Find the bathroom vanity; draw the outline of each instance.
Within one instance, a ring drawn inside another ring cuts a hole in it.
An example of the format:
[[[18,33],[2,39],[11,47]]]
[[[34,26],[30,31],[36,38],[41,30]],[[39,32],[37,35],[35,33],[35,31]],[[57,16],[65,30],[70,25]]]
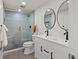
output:
[[[35,44],[35,58],[40,59],[69,59],[69,51],[68,48],[69,50],[68,46],[68,42],[60,41],[55,38],[51,37],[47,37],[42,35],[33,35],[32,37]]]

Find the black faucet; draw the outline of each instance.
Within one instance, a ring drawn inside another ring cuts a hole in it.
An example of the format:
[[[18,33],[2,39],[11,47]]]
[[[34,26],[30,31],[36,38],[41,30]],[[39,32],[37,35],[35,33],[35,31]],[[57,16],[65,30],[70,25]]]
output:
[[[69,41],[68,34],[68,30],[65,30],[67,31],[63,34],[66,35],[66,41],[65,41],[66,43],[68,39]]]
[[[48,30],[44,31],[48,33],[46,33],[47,37],[49,35],[49,31]]]

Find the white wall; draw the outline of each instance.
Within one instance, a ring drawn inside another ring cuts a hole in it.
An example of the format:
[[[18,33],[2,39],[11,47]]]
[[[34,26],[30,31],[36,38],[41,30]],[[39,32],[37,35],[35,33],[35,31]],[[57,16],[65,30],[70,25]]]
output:
[[[70,27],[68,27],[69,29],[69,41],[70,39],[69,46],[70,50],[73,54],[74,51],[74,55],[75,53],[77,57],[78,49],[78,32],[77,34],[78,30],[77,31],[78,27],[78,21],[77,17],[78,19],[77,14],[77,0],[69,0],[70,2],[70,7],[68,15],[69,13],[69,18],[68,16],[67,20],[65,20],[67,25]],[[53,8],[55,11],[56,14],[59,7],[64,0],[49,0],[49,2],[47,2],[41,6],[41,7],[36,10],[35,11],[35,23],[38,27],[38,34],[43,34],[46,29],[44,25],[44,15],[47,8]],[[65,40],[65,37],[63,33],[66,32],[64,30],[60,29],[58,25],[57,26],[57,22],[55,26],[52,30],[51,30],[49,34],[51,35],[49,36],[52,36],[60,38],[64,40]]]
[[[0,0],[0,26],[3,22],[3,5],[2,0]]]

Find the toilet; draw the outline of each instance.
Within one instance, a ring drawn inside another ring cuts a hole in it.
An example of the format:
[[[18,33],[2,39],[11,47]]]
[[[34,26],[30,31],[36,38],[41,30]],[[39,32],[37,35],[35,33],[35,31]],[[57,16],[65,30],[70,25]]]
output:
[[[34,45],[33,41],[27,41],[29,42],[24,42],[23,46],[24,48],[24,54],[30,54],[34,52]]]

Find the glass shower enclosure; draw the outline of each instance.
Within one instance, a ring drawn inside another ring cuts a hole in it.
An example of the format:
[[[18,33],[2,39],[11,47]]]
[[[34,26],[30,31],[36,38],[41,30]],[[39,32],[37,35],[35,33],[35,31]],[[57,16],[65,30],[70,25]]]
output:
[[[4,48],[4,51],[10,50],[22,47],[24,42],[31,41],[32,41],[32,28],[31,28],[34,23],[34,12],[32,12],[32,13],[28,15],[21,13],[14,12],[10,11],[5,11],[5,15],[4,24],[7,26],[8,30],[7,34],[8,38],[8,46]]]

